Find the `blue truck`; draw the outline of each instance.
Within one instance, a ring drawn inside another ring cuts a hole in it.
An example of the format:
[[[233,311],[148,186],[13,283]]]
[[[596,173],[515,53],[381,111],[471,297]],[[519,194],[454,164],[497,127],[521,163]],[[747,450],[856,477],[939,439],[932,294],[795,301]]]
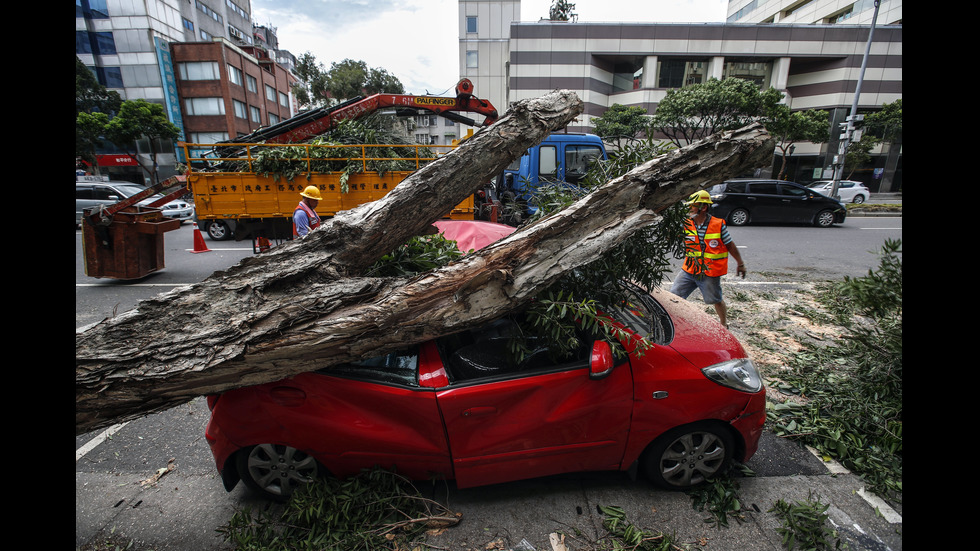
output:
[[[497,179],[489,192],[500,208],[499,217],[503,222],[517,226],[536,210],[531,199],[539,186],[551,184],[577,185],[584,177],[591,163],[596,160],[607,160],[608,156],[601,139],[597,135],[578,133],[562,133],[551,135],[538,145],[529,149],[525,154],[509,165]]]

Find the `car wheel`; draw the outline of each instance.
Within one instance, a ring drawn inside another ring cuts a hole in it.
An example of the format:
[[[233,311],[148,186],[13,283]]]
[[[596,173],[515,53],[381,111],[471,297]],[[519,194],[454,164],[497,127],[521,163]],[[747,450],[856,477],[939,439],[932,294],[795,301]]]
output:
[[[205,229],[211,239],[217,241],[229,240],[231,236],[231,231],[227,224],[221,221],[213,221],[208,223]]]
[[[656,440],[646,453],[643,460],[643,467],[648,478],[658,486],[673,490],[685,490],[698,485],[718,474],[731,458],[734,446],[732,436],[726,429],[707,424],[694,424],[672,429]]]
[[[856,204],[860,204],[865,202],[865,196],[858,194],[857,196],[856,194],[852,200],[852,202]]]
[[[729,214],[729,223],[734,226],[742,226],[747,224],[749,220],[749,214],[747,210],[741,208],[737,208]]]
[[[815,225],[823,228],[830,227],[834,222],[834,213],[830,210],[824,210],[819,212],[818,212],[814,220]]]
[[[318,463],[312,456],[289,446],[274,444],[260,444],[239,452],[237,459],[238,472],[241,478],[249,488],[277,501],[285,501],[298,488],[313,481],[320,471]]]

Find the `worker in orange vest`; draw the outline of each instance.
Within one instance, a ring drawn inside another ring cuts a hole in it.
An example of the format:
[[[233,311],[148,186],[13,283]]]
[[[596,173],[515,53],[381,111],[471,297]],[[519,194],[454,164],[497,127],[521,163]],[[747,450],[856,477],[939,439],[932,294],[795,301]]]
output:
[[[312,185],[307,187],[299,194],[303,197],[294,212],[293,219],[293,237],[305,237],[312,230],[317,228],[320,224],[320,219],[315,209],[322,198],[319,189]]]
[[[728,327],[727,316],[727,307],[723,299],[719,277],[728,273],[728,259],[729,255],[737,261],[736,273],[744,279],[746,274],[745,266],[739,251],[729,233],[723,219],[711,216],[708,211],[712,201],[708,192],[703,189],[691,195],[686,203],[689,208],[689,215],[685,223],[685,241],[686,255],[682,270],[672,285],[671,293],[686,299],[696,288],[700,290],[705,303],[713,306],[723,326]]]

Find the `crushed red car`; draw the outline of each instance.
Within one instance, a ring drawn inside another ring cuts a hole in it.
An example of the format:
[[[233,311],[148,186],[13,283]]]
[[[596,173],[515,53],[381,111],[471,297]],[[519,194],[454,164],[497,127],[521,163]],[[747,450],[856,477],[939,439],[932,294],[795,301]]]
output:
[[[364,361],[339,365],[266,384],[233,390],[207,399],[212,413],[205,433],[226,489],[232,490],[241,479],[249,487],[274,499],[286,499],[296,487],[324,474],[345,477],[375,466],[392,469],[414,480],[449,479],[462,488],[572,472],[608,470],[639,471],[665,489],[687,489],[716,474],[731,460],[746,461],[755,453],[766,416],[763,381],[739,342],[716,321],[676,296],[663,291],[646,292],[634,287],[631,301],[606,313],[637,335],[644,335],[655,345],[639,354],[634,343],[624,342],[629,357],[614,357],[608,343],[583,334],[583,347],[575,357],[554,361],[545,349],[535,350],[518,363],[508,351],[507,342],[519,329],[510,318]],[[464,251],[479,248],[510,233],[514,228],[485,222],[442,221],[435,224]]]

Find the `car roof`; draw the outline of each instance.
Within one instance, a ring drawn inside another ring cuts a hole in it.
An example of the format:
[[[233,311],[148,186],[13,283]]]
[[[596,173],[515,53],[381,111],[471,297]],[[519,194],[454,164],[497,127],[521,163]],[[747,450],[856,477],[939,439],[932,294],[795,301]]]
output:
[[[440,220],[433,223],[443,235],[447,239],[456,241],[458,249],[463,253],[473,250],[478,250],[507,236],[514,232],[516,228],[507,225],[484,221],[472,220]]]

